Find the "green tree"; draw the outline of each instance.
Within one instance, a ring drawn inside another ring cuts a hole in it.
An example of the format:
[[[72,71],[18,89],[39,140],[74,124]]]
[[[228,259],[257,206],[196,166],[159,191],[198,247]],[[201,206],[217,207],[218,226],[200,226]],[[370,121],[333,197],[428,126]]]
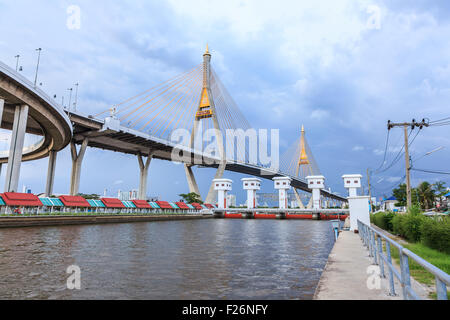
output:
[[[448,192],[446,187],[445,186],[445,182],[441,181],[437,181],[437,182],[433,184],[433,186],[435,193],[436,197],[440,198],[439,199],[439,202],[442,206],[442,197]]]
[[[421,208],[426,210],[432,207],[435,200],[435,192],[433,189],[431,184],[425,181],[424,180],[417,188],[417,192],[418,198]]]
[[[97,194],[85,194],[81,193],[77,195],[81,196],[86,199],[100,199],[100,196]]]
[[[393,190],[393,195],[397,200],[396,206],[401,207],[406,206],[407,199],[406,194],[406,184],[401,184],[398,188],[394,189]]]
[[[193,192],[186,194],[181,194],[178,196],[182,197],[183,201],[190,204],[193,203],[198,203],[203,204],[203,202],[200,197],[201,196],[196,193]]]
[[[400,184],[398,188],[394,189],[393,190],[393,196],[397,199],[397,203],[395,205],[398,207],[402,207],[407,205],[406,188],[406,184]],[[417,194],[417,190],[414,188],[411,189],[411,193],[412,205],[417,204],[419,203]]]

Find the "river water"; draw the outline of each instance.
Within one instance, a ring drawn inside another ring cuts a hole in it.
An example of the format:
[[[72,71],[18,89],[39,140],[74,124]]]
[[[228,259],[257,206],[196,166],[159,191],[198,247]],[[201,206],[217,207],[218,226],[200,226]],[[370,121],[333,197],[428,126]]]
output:
[[[0,299],[250,299],[312,299],[316,287],[334,242],[330,221],[292,220],[252,220],[206,219],[199,220],[120,224],[0,229]],[[65,272],[70,265],[78,265],[81,271],[81,290],[67,290],[67,280],[71,274]]]

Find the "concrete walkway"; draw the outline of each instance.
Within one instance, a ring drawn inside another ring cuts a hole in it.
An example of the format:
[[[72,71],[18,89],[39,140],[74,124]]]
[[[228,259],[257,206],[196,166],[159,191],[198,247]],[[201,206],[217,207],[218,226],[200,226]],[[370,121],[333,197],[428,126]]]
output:
[[[395,280],[395,284],[396,296],[389,296],[389,287],[388,278],[382,278],[373,275],[373,271],[369,268],[374,265],[368,251],[364,246],[359,235],[349,231],[342,231],[330,255],[326,266],[323,272],[314,296],[314,300],[403,300],[401,288],[399,281]],[[417,282],[411,279],[413,289],[423,298],[427,298],[427,292],[423,290]],[[379,280],[379,284],[378,289],[368,289]]]

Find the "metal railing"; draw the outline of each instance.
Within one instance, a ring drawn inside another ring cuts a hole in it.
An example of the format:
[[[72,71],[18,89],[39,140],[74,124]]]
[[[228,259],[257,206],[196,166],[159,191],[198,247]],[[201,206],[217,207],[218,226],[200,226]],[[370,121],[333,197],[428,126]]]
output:
[[[450,276],[446,273],[409,250],[405,248],[398,243],[371,227],[358,220],[358,228],[360,236],[365,246],[368,248],[370,257],[373,257],[374,263],[380,266],[380,276],[385,278],[385,266],[387,266],[389,279],[389,295],[396,296],[394,280],[394,276],[400,281],[402,289],[402,295],[405,300],[409,300],[413,299],[418,300],[420,299],[416,292],[411,288],[411,279],[409,267],[409,259],[411,259],[431,273],[435,277],[437,298],[439,300],[447,300],[447,286],[450,285]],[[391,251],[391,245],[398,249],[400,265],[400,273],[394,266],[392,262]],[[383,239],[385,242],[386,253],[383,252]]]

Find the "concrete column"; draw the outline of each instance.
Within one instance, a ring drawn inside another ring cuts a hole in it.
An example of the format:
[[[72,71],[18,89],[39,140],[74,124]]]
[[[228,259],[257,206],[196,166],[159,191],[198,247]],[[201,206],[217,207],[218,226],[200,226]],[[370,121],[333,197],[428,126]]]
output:
[[[0,99],[0,126],[1,128],[2,116],[3,118],[4,104],[4,100],[2,99]]]
[[[45,193],[46,196],[49,197],[53,194],[53,190],[55,173],[55,172],[57,153],[56,151],[52,150],[49,155],[48,169]]]
[[[88,138],[84,138],[81,146],[79,152],[77,152],[76,146],[74,141],[71,141],[70,145],[71,149],[72,165],[71,179],[70,190],[70,195],[77,195],[79,192],[79,188],[81,172],[81,166],[85,153],[86,149],[88,145]]]
[[[310,176],[306,177],[308,184],[308,188],[312,190],[312,208],[315,209],[321,209],[321,196],[320,191],[325,188],[324,187],[324,183],[325,179],[324,176]]]
[[[279,207],[280,209],[284,209],[288,208],[288,201],[287,192],[290,188],[292,179],[288,177],[275,177],[274,179],[273,177],[274,184],[274,188],[278,190],[279,192]]]
[[[190,194],[191,193],[195,193],[201,196],[200,193],[194,174],[192,168],[192,166],[185,164],[184,163],[185,172],[188,184]]]
[[[299,207],[301,209],[305,209],[305,207],[302,201],[297,189],[295,188],[293,188],[294,193]]]
[[[29,109],[27,105],[17,105],[15,109],[13,127],[11,138],[11,142],[9,155],[8,160],[8,165],[6,175],[5,192],[10,192],[12,191],[17,192],[19,180],[21,163],[22,159],[22,155],[27,123],[28,113],[28,109]]]
[[[233,181],[229,179],[214,179],[213,182],[214,189],[218,192],[218,208],[220,209],[224,209],[228,208],[228,205],[226,201],[227,192],[232,190],[232,183]]]
[[[216,191],[214,187],[214,184],[211,184],[205,202],[211,204],[214,200],[216,197]],[[221,161],[215,175],[215,178],[213,179],[222,179],[226,166],[226,161]]]
[[[150,150],[145,163],[145,165],[141,154],[138,154],[138,159],[140,171],[140,176],[139,191],[138,196],[139,200],[146,200],[147,196],[147,188],[148,172],[150,163],[153,156],[153,152]]]

